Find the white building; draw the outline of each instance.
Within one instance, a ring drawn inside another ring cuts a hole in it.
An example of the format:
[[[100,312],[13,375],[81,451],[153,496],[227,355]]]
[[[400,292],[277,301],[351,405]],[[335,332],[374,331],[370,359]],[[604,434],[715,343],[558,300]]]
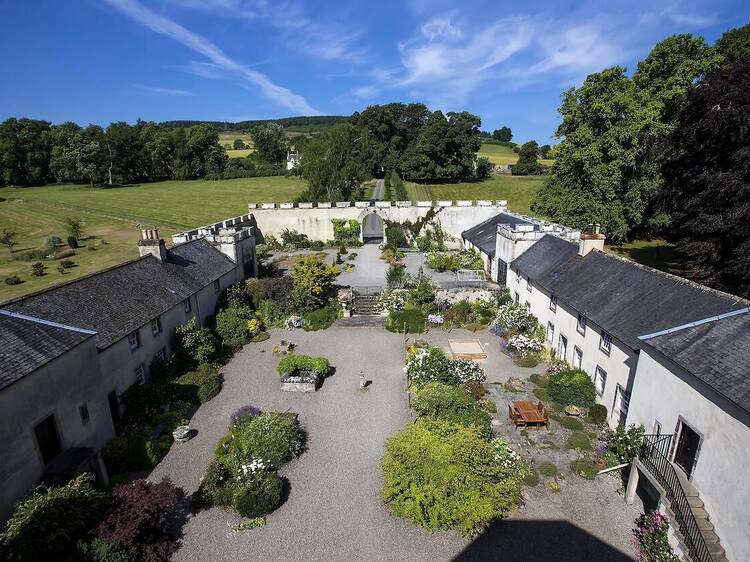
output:
[[[300,161],[300,155],[296,150],[295,152],[287,152],[287,161],[286,166],[287,172],[297,167]]]

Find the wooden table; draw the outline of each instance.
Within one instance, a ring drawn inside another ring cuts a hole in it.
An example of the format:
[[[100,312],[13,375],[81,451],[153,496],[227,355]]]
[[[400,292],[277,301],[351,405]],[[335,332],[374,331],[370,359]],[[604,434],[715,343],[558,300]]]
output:
[[[513,402],[510,411],[510,416],[515,425],[531,426],[530,425],[539,427],[547,424],[548,418],[548,413],[540,401],[538,404],[528,400],[519,400]]]

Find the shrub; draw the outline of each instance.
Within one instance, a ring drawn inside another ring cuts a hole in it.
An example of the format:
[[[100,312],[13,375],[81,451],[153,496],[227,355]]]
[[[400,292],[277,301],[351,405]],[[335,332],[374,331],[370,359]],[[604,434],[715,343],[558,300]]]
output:
[[[327,359],[323,357],[313,357],[305,355],[288,354],[281,359],[277,367],[277,371],[280,376],[286,376],[295,375],[301,372],[312,372],[322,376],[326,376],[330,370],[330,365]]]
[[[391,311],[385,322],[386,329],[392,332],[399,333],[423,333],[427,316],[420,310],[415,308],[409,308],[403,310],[395,311]]]
[[[210,364],[202,364],[194,371],[189,372],[176,379],[175,382],[178,386],[178,393],[182,399],[194,404],[197,403],[202,404],[207,402],[220,393],[222,386],[222,379],[218,368]]]
[[[293,287],[290,304],[295,311],[302,312],[315,309],[323,305],[327,293],[331,290],[333,281],[339,273],[339,268],[330,266],[316,255],[302,257],[294,266],[292,272]]]
[[[282,481],[276,472],[260,470],[247,476],[237,488],[232,498],[232,506],[239,515],[249,518],[259,517],[272,512],[281,504],[282,492]]]
[[[156,484],[144,480],[140,480],[114,488],[112,492],[114,504],[106,517],[98,526],[96,530],[97,537],[103,540],[125,546],[134,546],[138,554],[135,558],[143,560],[168,560],[177,548],[177,543],[167,530],[170,513],[184,498],[183,490],[174,486],[167,478]]]
[[[294,230],[287,229],[285,228],[282,232],[281,237],[281,241],[284,246],[290,246],[296,248],[308,248],[310,245],[310,241],[307,235],[298,232]]]
[[[262,410],[258,407],[250,405],[244,406],[238,409],[231,415],[230,419],[230,423],[233,425],[245,422],[262,414]]]
[[[270,338],[270,334],[269,333],[264,331],[259,333],[250,340],[253,343],[257,343],[265,341],[269,339]]]
[[[551,398],[547,388],[538,386],[533,389],[533,393],[535,397],[539,400],[543,402],[550,402]]]
[[[405,248],[409,245],[402,225],[398,224],[391,224],[385,227],[385,236],[387,240],[387,246],[390,248]]]
[[[135,559],[137,553],[131,549],[112,542],[105,541],[95,538],[89,542],[82,540],[78,542],[76,552],[73,558],[76,562],[130,562]]]
[[[426,236],[418,236],[415,241],[417,247],[420,252],[425,253],[429,251],[431,247],[431,240]]]
[[[215,338],[207,328],[198,328],[196,319],[193,317],[187,323],[177,327],[175,331],[174,341],[175,359],[180,368],[190,369],[198,366],[199,364],[211,362],[215,358],[217,351],[217,343]]]
[[[581,407],[590,407],[595,403],[596,389],[588,374],[584,371],[579,369],[568,368],[551,375],[549,381],[548,390],[551,397],[554,401],[566,405],[575,405]]]
[[[473,398],[477,401],[481,400],[487,393],[486,389],[482,383],[478,381],[470,381],[465,383],[464,383],[463,387],[470,393]]]
[[[234,425],[230,430],[228,437],[221,440],[217,450],[217,454],[224,457],[229,456],[246,459],[262,459],[277,469],[295,457],[301,450],[301,434],[296,424],[280,413],[263,413],[263,414],[241,423]]]
[[[465,536],[476,536],[495,521],[507,515],[517,504],[520,498],[520,482],[513,470],[505,467],[496,457],[493,446],[477,436],[473,430],[454,423],[422,418],[387,441],[385,456],[381,466],[384,478],[383,498],[389,505],[394,515],[408,519],[414,523],[430,530],[455,528]]]
[[[327,305],[323,307],[303,314],[303,329],[307,331],[316,331],[329,328],[339,316],[340,312],[340,306],[335,300],[331,299]]]
[[[22,284],[22,280],[16,275],[13,275],[6,278],[5,279],[5,283],[10,286]]]
[[[523,478],[522,483],[526,486],[532,487],[537,486],[540,482],[539,474],[534,470],[532,470]]]
[[[93,476],[87,474],[78,476],[63,486],[47,488],[40,487],[35,490],[31,497],[18,503],[4,530],[0,535],[0,559],[11,562],[37,560],[62,560],[74,549],[78,539],[83,537],[101,518],[108,505],[109,500],[106,494],[93,487]]]
[[[533,373],[535,374],[530,375],[529,380],[534,384],[541,387],[546,387],[548,386],[548,382],[547,378],[537,373]]]
[[[273,301],[284,310],[287,307],[293,290],[293,280],[289,275],[280,277],[264,278],[259,281],[263,292],[262,298],[269,299]],[[256,303],[256,307],[259,304],[260,300]]]
[[[231,307],[216,314],[216,331],[222,341],[223,345],[231,349],[236,349],[240,348],[248,342],[250,338],[250,333],[248,329],[248,321],[253,315],[248,307]]]
[[[39,277],[43,276],[45,273],[46,266],[41,262],[37,262],[32,265],[32,276]]]
[[[640,425],[631,424],[627,429],[619,425],[615,430],[607,429],[605,436],[608,446],[608,450],[622,463],[629,463],[639,452],[642,445],[645,432],[644,427]]]
[[[570,416],[562,415],[559,420],[560,425],[565,428],[574,431],[579,431],[583,430],[583,423],[579,420]]]
[[[524,368],[531,368],[535,367],[540,363],[540,359],[538,354],[533,353],[531,354],[521,354],[515,357],[514,362],[517,366]]]
[[[592,446],[590,437],[585,433],[581,431],[577,431],[572,433],[565,443],[565,447],[569,449],[575,449],[581,451],[592,451]]]
[[[67,243],[68,245],[71,249],[76,248],[79,246],[78,238],[76,236],[68,235],[67,238]]]
[[[587,417],[590,423],[597,425],[601,425],[605,423],[607,419],[607,408],[603,405],[599,404],[595,404],[590,407]]]
[[[462,387],[452,386],[437,382],[432,382],[416,390],[412,403],[412,407],[419,416],[427,416],[457,423],[468,427],[472,425],[482,437],[489,437],[491,433],[491,417],[477,403],[475,399]]]
[[[426,349],[417,349],[410,355],[405,370],[411,384],[419,386],[435,381],[451,385],[456,385],[471,382],[482,383],[485,379],[485,374],[481,367],[474,361],[460,359],[456,360],[451,360],[440,347],[430,347]]]
[[[592,480],[598,475],[598,469],[595,462],[592,459],[584,459],[573,460],[570,464],[571,471],[575,474],[587,479]]]
[[[396,288],[402,288],[406,279],[406,269],[404,265],[398,264],[391,264],[386,272],[386,285],[389,290]]]
[[[548,477],[553,477],[557,475],[559,471],[556,465],[548,461],[546,461],[541,463],[539,467],[539,471],[543,476]]]
[[[636,539],[638,551],[637,558],[638,562],[679,562],[680,558],[675,555],[669,542],[669,523],[667,517],[663,514],[659,512],[654,512],[647,514],[643,514],[635,520],[636,527],[632,530]]]

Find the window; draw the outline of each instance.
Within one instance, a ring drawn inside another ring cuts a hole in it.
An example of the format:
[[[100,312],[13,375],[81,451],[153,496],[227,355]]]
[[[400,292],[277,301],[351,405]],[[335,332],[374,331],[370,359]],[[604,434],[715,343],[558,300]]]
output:
[[[626,422],[629,405],[630,396],[621,385],[618,384],[616,389],[612,412],[612,418],[617,420],[619,425],[624,426]]]
[[[157,358],[162,361],[165,361],[167,358],[167,352],[166,347],[162,347],[156,354],[156,358]]]
[[[215,280],[213,285],[215,294],[220,292],[220,284],[219,280]]]
[[[548,322],[547,325],[547,341],[551,344],[553,344],[554,340],[554,335],[555,329],[554,325],[550,322]]]
[[[660,436],[662,432],[662,426],[660,422],[656,419],[654,419],[652,433],[657,436]]]
[[[120,417],[120,403],[118,395],[116,390],[112,390],[107,396],[108,402],[113,423],[115,424],[115,426],[119,423]]]
[[[609,355],[611,351],[612,340],[612,336],[606,332],[602,332],[599,346],[601,351]]]
[[[557,358],[564,361],[566,360],[567,350],[567,337],[562,334],[560,334],[558,341],[558,353]]]
[[[586,327],[586,317],[580,314],[578,315],[577,326],[577,330],[580,334],[585,335]]]
[[[189,297],[183,301],[184,312],[188,314],[191,310],[191,302]]]
[[[159,317],[157,317],[151,320],[151,329],[152,333],[155,337],[157,335],[161,332],[161,328],[160,321]]]
[[[84,425],[88,424],[89,420],[90,420],[90,416],[88,408],[87,403],[85,403],[80,406],[79,407],[79,412],[81,420]]]
[[[576,346],[574,347],[573,362],[573,367],[577,369],[581,369],[582,361],[582,350]]]
[[[134,372],[135,376],[135,380],[137,384],[145,384],[145,368],[143,362],[135,368]]]
[[[556,312],[557,305],[557,301],[556,297],[551,295],[550,298],[549,308],[552,312]]]
[[[137,349],[139,346],[139,340],[138,331],[133,331],[135,332],[131,332],[128,336],[128,340],[131,351]]]
[[[531,292],[532,288],[532,283],[529,277],[527,277],[526,280],[526,285],[527,291]]]
[[[595,385],[596,391],[599,396],[602,396],[604,392],[606,384],[607,374],[601,367],[597,366],[595,374]]]
[[[517,303],[519,303],[520,299],[520,296],[518,292],[514,292],[514,301]]]

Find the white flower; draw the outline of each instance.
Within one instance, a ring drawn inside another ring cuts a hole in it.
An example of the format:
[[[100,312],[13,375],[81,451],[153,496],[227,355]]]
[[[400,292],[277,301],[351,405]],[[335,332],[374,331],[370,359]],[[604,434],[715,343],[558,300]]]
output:
[[[442,324],[444,323],[444,319],[443,315],[437,314],[429,314],[427,318],[428,322],[432,324]]]
[[[508,341],[508,349],[522,354],[535,353],[541,351],[543,347],[542,342],[534,338],[522,335],[517,335],[511,337]]]

